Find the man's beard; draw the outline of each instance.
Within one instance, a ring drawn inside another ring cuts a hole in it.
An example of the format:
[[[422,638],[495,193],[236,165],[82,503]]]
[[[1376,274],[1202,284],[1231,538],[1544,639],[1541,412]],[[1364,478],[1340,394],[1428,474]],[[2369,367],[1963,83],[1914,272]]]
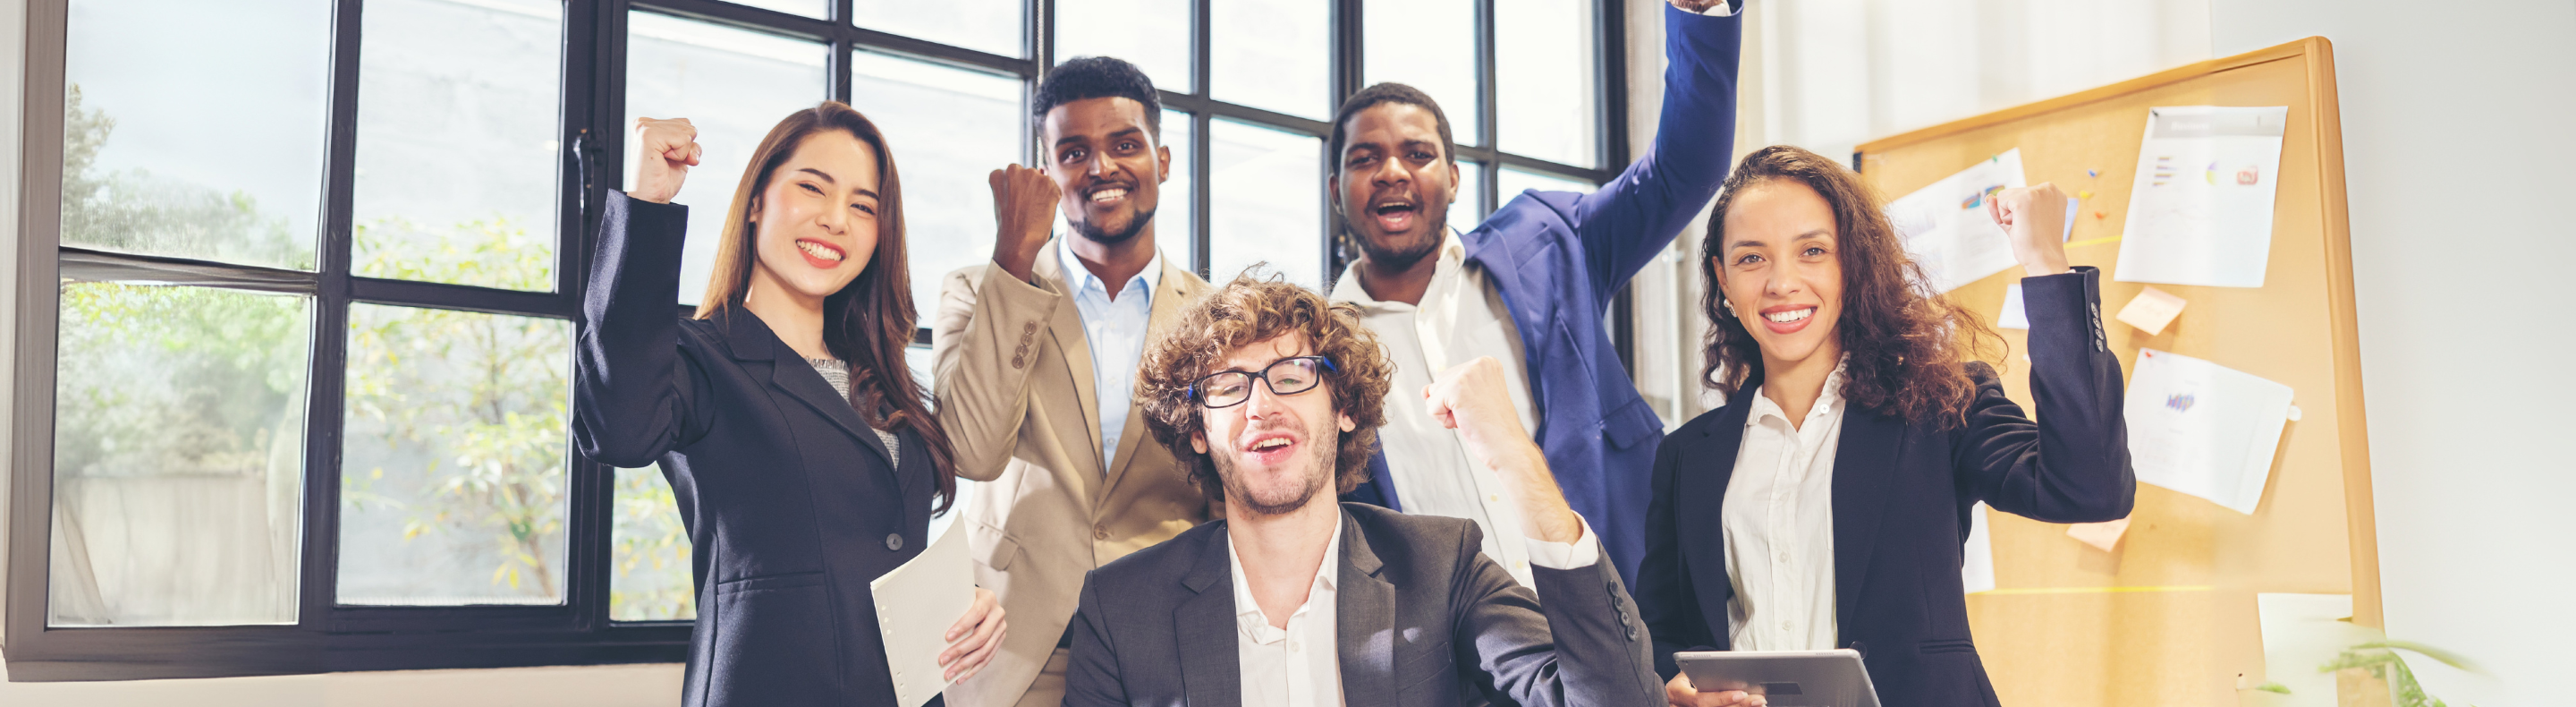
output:
[[[1338,436],[1325,436],[1327,446],[1316,456],[1306,471],[1304,484],[1289,497],[1264,498],[1247,487],[1236,472],[1236,457],[1232,454],[1211,454],[1211,460],[1216,466],[1223,481],[1227,498],[1240,502],[1245,509],[1257,515],[1268,516],[1280,516],[1297,510],[1308,504],[1333,478],[1337,464],[1336,449]]]
[[[1356,242],[1364,257],[1375,266],[1397,271],[1409,269],[1422,259],[1434,253],[1445,239],[1447,230],[1444,213],[1438,223],[1427,223],[1418,244],[1405,248],[1398,248],[1383,244],[1362,232],[1357,221],[1346,214],[1345,218],[1353,224],[1350,228],[1352,240]],[[1417,213],[1430,213],[1428,209],[1417,207]],[[1360,218],[1367,218],[1368,214],[1361,214]]]
[[[1140,210],[1126,228],[1114,233],[1104,230],[1088,220],[1071,224],[1076,233],[1093,242],[1105,245],[1115,245],[1133,238],[1142,231],[1155,215],[1157,209]]]

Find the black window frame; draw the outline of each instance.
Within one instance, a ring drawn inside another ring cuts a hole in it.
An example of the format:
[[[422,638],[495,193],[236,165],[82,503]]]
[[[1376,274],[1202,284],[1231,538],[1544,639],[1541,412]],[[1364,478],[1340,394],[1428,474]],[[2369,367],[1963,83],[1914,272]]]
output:
[[[17,320],[11,436],[5,655],[11,681],[126,680],[383,670],[677,662],[687,655],[689,621],[621,622],[608,617],[615,470],[565,449],[569,485],[565,601],[559,606],[348,607],[336,603],[347,316],[353,302],[578,320],[597,219],[621,166],[628,12],[647,11],[828,43],[829,99],[849,101],[852,52],[867,50],[1020,78],[1026,95],[1053,63],[1053,0],[1024,0],[1023,57],[1002,56],[855,26],[852,0],[833,0],[827,20],[708,0],[564,0],[554,292],[533,292],[362,277],[351,274],[352,212],[363,0],[333,0],[324,189],[314,272],[102,251],[60,245],[68,0],[28,0],[27,12],[16,307]],[[297,620],[284,626],[48,627],[56,354],[61,274],[119,279],[308,295],[313,298]],[[1627,164],[1624,0],[1595,0],[1599,164],[1595,170],[1497,150],[1494,0],[1477,0],[1480,146],[1459,145],[1457,157],[1482,169],[1477,213],[1486,215],[1503,202],[1497,177],[1506,166],[1600,185]],[[1319,164],[1330,170],[1329,123],[1216,100],[1211,93],[1209,0],[1191,2],[1193,85],[1160,91],[1165,108],[1190,114],[1192,270],[1207,275],[1210,234],[1210,126],[1219,117],[1317,138]],[[1362,87],[1361,0],[1330,0],[1330,96],[1334,105]],[[1316,186],[1327,282],[1339,275],[1349,256],[1321,185]],[[1624,289],[1612,305],[1613,336],[1623,362],[1631,361],[1629,299]]]

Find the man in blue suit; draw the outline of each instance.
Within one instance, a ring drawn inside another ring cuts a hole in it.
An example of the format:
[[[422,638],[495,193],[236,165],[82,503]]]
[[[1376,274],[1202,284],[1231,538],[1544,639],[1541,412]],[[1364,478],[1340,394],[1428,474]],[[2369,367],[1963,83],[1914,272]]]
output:
[[[1336,168],[1327,180],[1333,203],[1362,254],[1334,287],[1333,299],[1357,305],[1395,363],[1396,375],[1371,481],[1344,497],[1414,513],[1468,518],[1483,526],[1487,552],[1526,587],[1532,580],[1525,548],[1493,539],[1521,537],[1521,521],[1492,473],[1471,463],[1455,433],[1423,411],[1420,393],[1442,370],[1491,354],[1521,375],[1506,375],[1506,386],[1575,511],[1593,521],[1608,554],[1631,585],[1641,556],[1654,444],[1664,428],[1620,364],[1603,325],[1606,306],[1632,275],[1664,248],[1713,197],[1730,163],[1741,23],[1729,1],[1671,0],[1665,13],[1667,66],[1658,135],[1649,151],[1594,194],[1530,191],[1512,198],[1482,224],[1459,234],[1443,218],[1457,196],[1458,172],[1448,119],[1426,94],[1402,84],[1371,85],[1344,103],[1331,132]]]

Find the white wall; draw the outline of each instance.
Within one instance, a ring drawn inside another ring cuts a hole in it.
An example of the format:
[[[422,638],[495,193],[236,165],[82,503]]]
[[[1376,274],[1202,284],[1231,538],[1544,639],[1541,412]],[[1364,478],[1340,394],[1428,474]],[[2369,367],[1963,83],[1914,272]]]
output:
[[[2576,320],[2563,308],[2576,259],[2576,226],[2562,206],[2576,187],[2576,3],[2554,0],[2433,3],[2386,0],[2210,0],[2213,48],[2224,56],[2311,36],[2325,36],[2335,45],[2386,624],[2390,636],[2459,651],[2486,667],[2488,675],[2466,675],[2414,660],[2429,692],[2454,705],[2564,704],[2576,630],[2576,559],[2564,522],[2576,493],[2576,467],[2562,443],[2576,427],[2576,371],[2565,360],[2576,344]]]

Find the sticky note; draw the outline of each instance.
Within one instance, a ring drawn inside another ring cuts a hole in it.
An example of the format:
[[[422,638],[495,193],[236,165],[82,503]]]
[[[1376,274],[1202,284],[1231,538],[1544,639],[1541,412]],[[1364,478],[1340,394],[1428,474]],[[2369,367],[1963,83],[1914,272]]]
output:
[[[2022,285],[2018,283],[2007,284],[2004,302],[1998,315],[1998,328],[2029,329],[2023,297]]]
[[[2067,531],[2067,535],[2095,548],[2108,552],[2113,551],[2125,533],[2132,521],[2125,517],[2118,520],[2106,522],[2072,524]]]
[[[2151,336],[2158,335],[2174,320],[2187,304],[2183,299],[2152,287],[2144,287],[2142,292],[2119,312],[2117,319],[2146,332]]]

